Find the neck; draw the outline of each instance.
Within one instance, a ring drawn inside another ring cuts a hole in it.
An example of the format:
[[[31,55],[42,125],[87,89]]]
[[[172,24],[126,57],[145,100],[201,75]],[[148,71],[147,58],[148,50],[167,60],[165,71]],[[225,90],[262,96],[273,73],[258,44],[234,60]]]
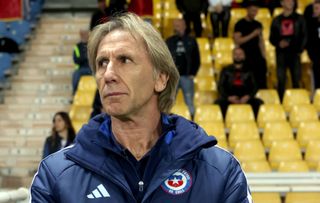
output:
[[[250,16],[246,16],[245,19],[248,21],[253,21],[255,19],[248,17]]]
[[[293,10],[289,9],[284,9],[283,11],[283,15],[286,16],[288,16],[292,14],[293,12]]]
[[[116,139],[122,146],[130,151],[137,160],[139,160],[154,146],[158,139],[161,133],[161,120],[160,111],[155,114],[149,114],[146,116],[132,119],[128,120],[122,120],[112,117],[111,116],[112,123],[111,121],[112,129],[113,133]]]
[[[64,131],[58,132],[58,133],[61,138],[65,140],[67,139],[68,134],[67,130],[62,130]]]

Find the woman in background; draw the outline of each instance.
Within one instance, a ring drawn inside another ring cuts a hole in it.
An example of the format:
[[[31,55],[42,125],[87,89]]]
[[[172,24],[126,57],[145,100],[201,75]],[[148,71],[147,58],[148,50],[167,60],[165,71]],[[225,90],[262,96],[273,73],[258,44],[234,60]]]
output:
[[[75,131],[72,125],[71,120],[67,112],[57,112],[54,116],[53,120],[53,124],[52,133],[46,140],[44,146],[43,154],[43,158],[44,158],[53,153],[73,143],[75,136]]]

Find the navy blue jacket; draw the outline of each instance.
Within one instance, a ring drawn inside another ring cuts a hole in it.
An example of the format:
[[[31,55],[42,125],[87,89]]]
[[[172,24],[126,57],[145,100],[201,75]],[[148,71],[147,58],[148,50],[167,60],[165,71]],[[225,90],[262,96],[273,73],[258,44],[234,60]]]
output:
[[[175,128],[164,136],[161,157],[157,167],[144,194],[142,203],[161,203],[165,202],[176,203],[200,202],[205,203],[251,203],[251,198],[245,176],[237,160],[227,151],[215,146],[216,142],[215,138],[206,134],[199,126],[178,116],[174,115],[168,118]],[[49,156],[43,160],[31,186],[31,203],[38,203],[80,203],[89,202],[100,203],[104,202],[113,203],[135,203],[136,201],[125,179],[118,161],[119,156],[115,153],[106,136],[99,130],[106,119],[111,119],[107,116],[98,115],[80,130],[74,145]]]

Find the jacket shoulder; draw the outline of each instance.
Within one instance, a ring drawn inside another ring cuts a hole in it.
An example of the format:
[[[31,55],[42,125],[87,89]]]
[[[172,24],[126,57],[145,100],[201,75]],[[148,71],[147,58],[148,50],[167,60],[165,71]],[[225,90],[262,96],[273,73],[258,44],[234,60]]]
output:
[[[40,167],[43,166],[48,169],[53,176],[53,177],[57,177],[61,175],[65,170],[74,165],[76,164],[70,160],[66,158],[65,153],[67,151],[72,147],[74,146],[72,145],[70,146],[60,150],[57,152],[52,154],[47,157],[41,162]]]
[[[237,159],[229,152],[225,150],[218,146],[215,146],[201,150],[200,154],[199,155],[199,159],[206,162],[207,164],[216,169],[219,173],[224,174],[230,169],[234,168],[235,167],[240,167],[240,165]]]

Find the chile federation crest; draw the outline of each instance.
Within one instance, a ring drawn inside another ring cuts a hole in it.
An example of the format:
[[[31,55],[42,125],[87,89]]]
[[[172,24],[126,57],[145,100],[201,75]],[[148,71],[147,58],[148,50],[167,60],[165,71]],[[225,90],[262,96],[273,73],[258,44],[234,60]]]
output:
[[[187,171],[183,169],[179,169],[178,171],[173,174],[166,180],[161,184],[161,188],[166,192],[173,195],[179,195],[184,193],[187,192],[190,188],[192,184],[192,178],[191,176]]]

